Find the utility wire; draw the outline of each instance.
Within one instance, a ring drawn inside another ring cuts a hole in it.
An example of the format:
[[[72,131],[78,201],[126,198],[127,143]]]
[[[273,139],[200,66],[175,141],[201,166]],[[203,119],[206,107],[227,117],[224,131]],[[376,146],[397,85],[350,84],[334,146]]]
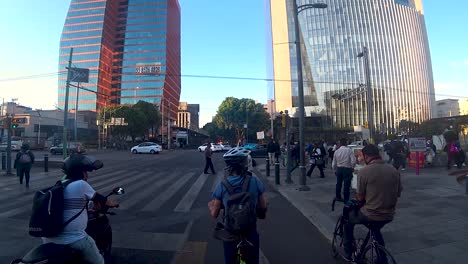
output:
[[[176,75],[178,74],[159,74],[171,77],[198,78],[209,79],[237,80],[254,81],[279,82],[297,82],[297,80],[276,79],[270,78],[247,77],[231,76],[202,75],[184,74]],[[372,88],[391,89],[397,91],[401,91],[406,93],[415,94],[429,95],[449,97],[458,98],[468,98],[468,96],[453,95],[447,94],[431,93],[427,93],[423,91],[412,91],[401,88],[373,85]],[[5,79],[0,79],[0,82],[15,81],[32,79],[39,78],[51,77],[61,75],[65,75],[68,73],[65,71],[63,72],[47,73],[28,76],[17,77]],[[303,80],[304,83],[320,84],[341,85],[358,86],[363,83],[347,82],[335,82],[313,81]],[[157,77],[160,75],[144,75],[133,73],[123,73],[122,76],[129,76],[152,77]],[[99,70],[90,70],[90,73],[97,73]],[[350,87],[351,89],[356,87]]]

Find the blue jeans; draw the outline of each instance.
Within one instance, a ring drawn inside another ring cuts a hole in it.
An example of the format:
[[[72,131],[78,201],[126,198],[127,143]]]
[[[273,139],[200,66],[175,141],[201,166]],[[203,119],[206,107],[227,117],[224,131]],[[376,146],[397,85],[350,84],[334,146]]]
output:
[[[344,201],[348,201],[350,196],[350,191],[351,183],[353,176],[353,169],[345,167],[338,167],[336,173],[337,180],[336,187],[336,192],[335,197],[338,198],[342,198],[341,194],[342,186],[343,185],[344,189],[343,191]]]
[[[74,249],[80,252],[81,258],[81,259],[84,263],[95,264],[104,264],[104,260],[101,254],[100,254],[95,242],[88,234],[86,237],[70,244],[69,246]]]
[[[252,231],[246,236],[246,240],[247,240],[254,245],[252,247],[248,247],[248,254],[251,258],[247,261],[246,260],[246,264],[258,264],[259,262],[259,235],[257,231]],[[236,241],[232,242],[223,242],[224,250],[224,263],[227,264],[235,264],[236,262],[237,250],[237,246],[240,241]]]

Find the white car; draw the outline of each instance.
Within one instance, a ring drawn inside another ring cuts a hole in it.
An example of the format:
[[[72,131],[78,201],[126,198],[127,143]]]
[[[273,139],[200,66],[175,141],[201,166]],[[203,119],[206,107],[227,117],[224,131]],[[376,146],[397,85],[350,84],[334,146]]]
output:
[[[227,151],[233,148],[229,145],[219,144],[221,147],[223,151]]]
[[[218,144],[211,143],[211,148],[212,152],[220,151],[220,147],[218,146],[219,147],[215,146]],[[201,152],[205,151],[206,147],[207,147],[208,143],[206,143],[198,147],[198,151]]]
[[[223,147],[219,144],[212,144],[212,147],[214,147],[214,150],[212,151],[217,152],[223,151]]]
[[[162,150],[162,146],[156,143],[150,142],[145,142],[131,148],[131,152],[134,154],[142,153],[159,154]]]

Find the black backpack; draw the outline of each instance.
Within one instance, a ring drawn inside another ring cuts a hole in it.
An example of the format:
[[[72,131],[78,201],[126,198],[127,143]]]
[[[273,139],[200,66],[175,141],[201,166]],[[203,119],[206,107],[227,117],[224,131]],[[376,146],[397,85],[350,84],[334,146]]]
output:
[[[33,206],[29,224],[29,234],[34,237],[54,237],[60,234],[65,226],[78,217],[84,210],[87,206],[87,202],[81,211],[65,222],[63,222],[64,202],[64,190],[68,184],[74,181],[69,180],[64,182],[59,181],[53,186],[36,192],[33,201]]]
[[[251,175],[246,175],[243,183],[241,187],[242,188],[241,192],[234,192],[238,187],[234,188],[225,178],[222,182],[226,189],[229,194],[229,197],[227,203],[227,208],[225,208],[225,229],[235,234],[242,234],[254,229],[256,221],[255,209],[253,206],[251,199],[251,194],[248,190],[251,178]]]

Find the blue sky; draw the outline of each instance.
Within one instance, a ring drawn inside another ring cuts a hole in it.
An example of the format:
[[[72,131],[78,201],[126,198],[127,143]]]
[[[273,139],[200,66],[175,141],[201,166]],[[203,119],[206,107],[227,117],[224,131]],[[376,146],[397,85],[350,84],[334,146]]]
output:
[[[182,10],[182,75],[229,76],[267,78],[266,64],[267,60],[265,34],[266,29],[264,0],[243,0],[231,1],[209,0],[179,0]],[[58,53],[60,36],[70,0],[35,1],[29,0],[16,0],[3,2],[0,11],[0,51],[0,80],[23,76],[57,72]],[[468,40],[468,15],[468,1],[464,0],[441,1],[437,0],[424,0],[426,23],[429,37],[437,99],[447,98],[443,95],[468,96],[468,51],[466,47]],[[253,81],[183,77],[181,100],[201,104],[201,125],[209,121],[224,98],[228,96],[253,98],[264,104],[268,98],[268,83],[264,81]],[[8,101],[12,98],[19,98],[19,103],[35,108],[52,109],[57,100],[57,76],[52,77],[0,82],[0,100]]]

